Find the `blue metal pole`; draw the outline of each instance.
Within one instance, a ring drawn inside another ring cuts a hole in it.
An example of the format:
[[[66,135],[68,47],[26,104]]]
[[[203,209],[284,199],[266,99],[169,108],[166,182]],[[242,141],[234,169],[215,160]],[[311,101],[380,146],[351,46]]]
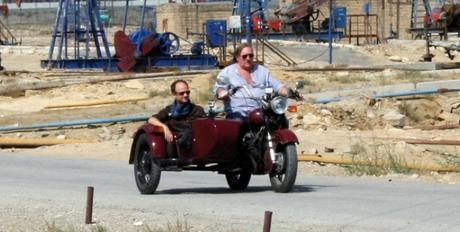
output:
[[[460,89],[446,89],[440,88],[442,89],[421,90],[412,90],[397,92],[396,93],[378,94],[372,96],[369,98],[376,99],[382,98],[399,97],[409,96],[420,95],[425,95],[436,94],[446,92],[459,92],[460,90]],[[316,104],[322,104],[341,101],[350,97],[333,97],[335,98],[319,99],[314,101],[313,103]]]
[[[146,9],[146,0],[144,0],[143,3],[142,11],[141,15],[140,24],[140,31],[139,35],[142,35],[143,33],[144,22]],[[141,47],[142,38],[138,38],[140,39],[138,45],[137,43],[136,52],[136,57],[140,57],[141,55],[140,47]]]
[[[328,32],[329,50],[329,64],[332,64],[332,36],[333,18],[333,13],[332,0],[329,0],[329,10],[330,14],[329,19]]]
[[[106,36],[104,26],[102,22],[100,14],[100,10],[99,6],[95,0],[95,11],[98,30],[98,35],[101,37],[102,41],[106,54],[106,58],[110,59],[111,57],[107,39]]]
[[[90,26],[89,17],[87,22],[86,20],[86,23],[85,28],[86,28],[85,33],[85,59],[89,59],[90,45],[90,29],[89,31]]]
[[[252,44],[252,31],[251,14],[251,1],[253,0],[246,0],[247,2],[247,8],[245,14],[246,12],[246,37],[247,43]]]
[[[90,125],[121,122],[126,122],[145,121],[150,117],[148,116],[128,116],[130,117],[118,118],[107,118],[93,119],[76,121],[62,122],[54,122],[45,124],[41,124],[25,126],[14,126],[0,127],[0,131],[6,131],[25,130],[40,129],[56,127],[64,127],[84,125]]]
[[[126,0],[125,8],[125,12],[123,22],[123,32],[125,32],[127,21],[128,10],[129,4],[129,0]]]
[[[59,3],[57,13],[53,30],[52,38],[49,50],[48,60],[51,60],[53,57],[54,48],[56,40],[57,34],[59,28],[59,24],[62,12],[62,8],[64,1],[65,0],[60,0]]]
[[[98,9],[96,0],[87,0],[87,6],[88,10],[87,12],[89,19],[91,27],[91,31],[95,45],[97,56],[99,59],[102,58],[102,55],[99,42],[98,35],[99,34],[97,29],[96,26],[95,11]]]
[[[67,20],[68,6],[68,2],[71,0],[64,0],[63,20],[63,21],[61,29],[61,33],[58,48],[57,60],[59,65],[58,64],[58,68],[63,68],[60,66],[60,62],[62,57],[62,50],[63,46],[64,38],[66,38],[67,30]]]
[[[79,29],[80,29],[78,21],[78,0],[75,0],[73,7],[73,11],[75,12],[73,16],[73,22],[74,44],[74,52],[73,56],[76,58],[80,56],[78,55],[79,39]]]
[[[64,40],[64,59],[68,59],[68,31],[69,33],[68,28],[70,18],[69,15],[69,7],[72,7],[72,2],[68,2],[71,0],[67,0],[66,12],[67,10],[66,16],[64,20],[65,27],[66,29],[64,34],[62,35],[65,37]]]

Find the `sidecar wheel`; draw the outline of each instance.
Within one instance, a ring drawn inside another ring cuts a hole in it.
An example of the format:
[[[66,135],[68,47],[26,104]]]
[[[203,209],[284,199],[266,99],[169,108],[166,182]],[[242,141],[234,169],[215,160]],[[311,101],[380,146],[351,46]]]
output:
[[[246,189],[249,183],[251,178],[251,174],[249,171],[245,170],[242,171],[237,173],[227,173],[225,174],[227,182],[231,190],[241,191]]]
[[[278,165],[274,167],[270,174],[270,180],[272,188],[275,192],[285,193],[291,191],[296,179],[297,171],[297,155],[296,148],[294,144],[287,144],[282,150],[282,159],[279,166]]]
[[[160,180],[161,174],[161,170],[158,161],[152,158],[150,149],[148,143],[147,137],[145,134],[141,134],[136,142],[134,158],[134,174],[137,186],[141,194],[153,194],[156,190],[158,186]]]

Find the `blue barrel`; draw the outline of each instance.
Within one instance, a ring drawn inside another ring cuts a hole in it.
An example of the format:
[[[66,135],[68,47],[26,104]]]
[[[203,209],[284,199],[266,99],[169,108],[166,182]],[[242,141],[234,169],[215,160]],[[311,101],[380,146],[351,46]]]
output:
[[[206,23],[206,31],[208,40],[207,42],[209,47],[213,48],[218,47],[224,47],[226,43],[226,32],[227,30],[226,25],[226,21],[224,20],[207,20]]]
[[[334,15],[335,23],[335,28],[338,29],[343,29],[346,27],[347,21],[347,11],[346,7],[335,7],[333,11]]]

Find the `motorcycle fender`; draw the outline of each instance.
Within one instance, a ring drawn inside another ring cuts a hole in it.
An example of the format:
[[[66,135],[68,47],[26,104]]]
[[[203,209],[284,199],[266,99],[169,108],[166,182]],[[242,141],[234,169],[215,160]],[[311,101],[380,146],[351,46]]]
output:
[[[299,142],[297,136],[296,137],[295,133],[288,129],[281,129],[274,131],[274,132],[272,136],[272,140],[274,144],[282,144],[282,145],[290,143],[295,143],[299,144]]]
[[[135,133],[133,137],[134,138],[132,144],[130,153],[129,164],[132,164],[134,160],[134,154],[135,146],[139,137],[142,133],[146,134],[152,157],[157,159],[166,158],[166,143],[163,134],[163,132],[156,127],[146,123],[146,124],[142,125]]]

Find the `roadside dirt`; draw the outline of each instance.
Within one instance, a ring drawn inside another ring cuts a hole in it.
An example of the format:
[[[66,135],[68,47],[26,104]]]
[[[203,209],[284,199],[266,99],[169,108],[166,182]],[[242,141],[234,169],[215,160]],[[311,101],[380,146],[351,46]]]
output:
[[[291,126],[299,138],[298,154],[319,155],[326,157],[353,157],[365,160],[396,160],[400,163],[419,165],[430,164],[460,168],[460,154],[456,145],[428,145],[407,143],[407,139],[444,140],[454,140],[460,136],[460,129],[434,129],[440,126],[459,124],[460,113],[458,109],[460,98],[457,92],[408,98],[373,100],[365,97],[339,102],[325,104],[299,103],[299,112],[289,115]],[[87,84],[79,84],[44,90],[29,90],[6,96],[0,96],[0,123],[2,127],[18,125],[32,125],[100,118],[123,117],[133,115],[151,115],[166,105],[170,104],[171,98],[168,93],[169,84],[174,78],[157,78]],[[131,136],[142,122],[133,122],[45,130],[4,132],[0,133],[0,138],[50,138],[87,140],[93,143],[46,146],[33,149],[27,149],[27,153],[42,156],[50,155],[77,158],[127,161],[131,144]],[[361,71],[297,72],[287,71],[275,65],[268,65],[274,76],[291,87],[297,80],[303,80],[306,84],[304,94],[331,90],[364,88],[395,83],[413,83],[425,81],[456,79],[455,75],[439,78],[421,76],[416,73],[402,73],[398,75],[388,75],[399,71],[390,70],[378,71]],[[1,48],[2,56],[2,64],[7,70],[0,74],[1,85],[30,80],[51,80],[59,78],[83,78],[93,75],[106,75],[101,73],[50,71],[40,69],[39,60],[47,57],[49,37],[33,38],[28,46],[24,37],[23,46]],[[416,62],[423,54],[418,53],[424,47],[420,41],[410,42],[397,41],[381,45],[358,47],[347,45],[341,45],[365,57],[369,57],[377,63],[395,56],[402,57],[400,62]],[[395,174],[394,166],[388,174],[383,174],[382,178],[394,178],[433,181],[451,184],[460,184],[460,175],[456,173],[445,173],[433,171],[408,171],[404,170],[403,174]],[[181,77],[191,82],[192,100],[204,106],[211,97],[210,91],[217,70],[206,74]],[[312,174],[331,175],[349,175],[350,171],[356,175],[364,174],[351,167],[346,168],[338,165],[307,162],[300,162],[300,172]],[[132,98],[143,97],[148,99],[133,102],[86,107],[51,109],[45,108],[53,105]],[[442,50],[435,49],[438,61],[448,61]],[[310,61],[303,66],[324,67],[324,62]],[[404,122],[385,117],[391,112],[397,116],[404,115]],[[8,147],[2,150],[13,153],[21,149]],[[267,63],[279,64],[279,60],[273,59]],[[282,46],[297,46],[293,41]]]

